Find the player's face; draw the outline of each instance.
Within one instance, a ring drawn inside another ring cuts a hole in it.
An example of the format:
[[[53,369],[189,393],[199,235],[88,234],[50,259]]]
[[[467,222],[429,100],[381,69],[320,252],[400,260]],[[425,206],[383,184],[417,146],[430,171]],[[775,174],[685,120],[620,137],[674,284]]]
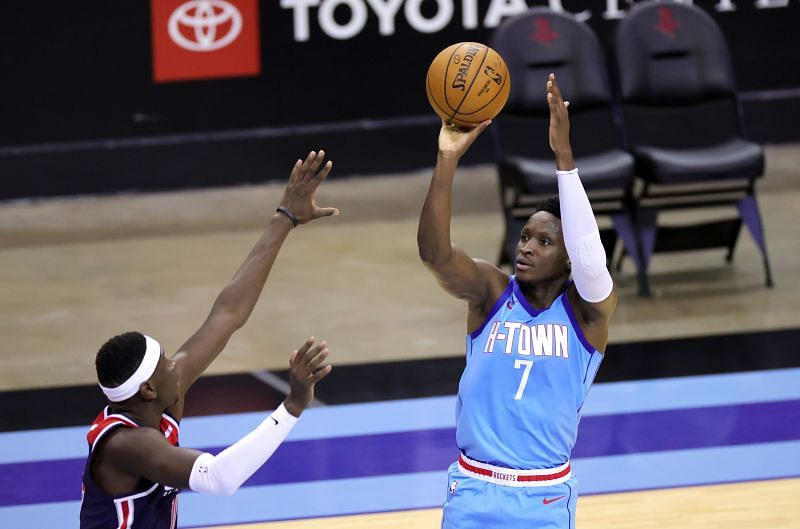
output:
[[[518,244],[515,265],[515,272],[518,280],[525,282],[536,282],[549,281],[568,277],[570,272],[567,255],[563,240],[560,219],[547,212],[541,211],[532,215],[522,230]]]

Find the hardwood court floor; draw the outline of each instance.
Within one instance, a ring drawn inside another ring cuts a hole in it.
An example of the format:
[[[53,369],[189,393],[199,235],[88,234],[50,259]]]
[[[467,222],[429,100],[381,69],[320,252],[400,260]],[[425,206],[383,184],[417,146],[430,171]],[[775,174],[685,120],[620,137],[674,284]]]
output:
[[[217,293],[243,260],[278,201],[284,185],[268,185],[172,193],[0,203],[0,334],[3,338],[0,390],[93,383],[92,357],[100,344],[115,333],[136,328],[156,336],[173,352],[203,321]],[[208,371],[213,374],[285,368],[289,352],[311,334],[328,340],[335,364],[454,356],[463,353],[465,306],[443,293],[418,259],[416,244],[417,219],[429,179],[429,171],[411,174],[325,182],[319,204],[340,206],[343,215],[300,228],[288,239],[250,322],[231,341],[224,355]],[[632,265],[628,263],[616,277],[622,296],[610,330],[610,343],[799,327],[795,301],[800,297],[797,214],[800,209],[800,185],[796,178],[800,144],[767,148],[768,173],[758,189],[777,288],[765,289],[760,257],[748,233],[742,233],[733,264],[724,264],[724,250],[656,256],[651,272],[656,297],[638,299]],[[460,170],[455,191],[453,239],[473,256],[494,260],[503,230],[493,166]]]
[[[796,529],[800,517],[800,503],[796,500],[800,494],[800,478],[765,481],[588,496],[579,498],[576,526],[583,529]],[[268,523],[221,526],[213,529],[386,529],[435,529],[440,526],[441,509],[419,510]]]

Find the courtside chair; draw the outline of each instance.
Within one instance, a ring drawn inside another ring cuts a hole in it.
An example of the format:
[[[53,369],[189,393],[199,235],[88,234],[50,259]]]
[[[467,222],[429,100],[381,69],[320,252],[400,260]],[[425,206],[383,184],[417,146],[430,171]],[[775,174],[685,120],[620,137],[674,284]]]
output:
[[[760,213],[756,199],[755,182],[764,172],[764,156],[761,146],[743,137],[740,111],[729,52],[722,31],[708,14],[694,6],[669,1],[638,3],[618,25],[614,43],[623,121],[627,144],[635,159],[635,170],[642,183],[636,194],[638,219],[642,237],[641,255],[630,254],[640,271],[647,271],[654,253],[727,247],[727,260],[731,261],[742,222],[747,226],[762,254],[767,286],[773,285]],[[658,212],[684,208],[707,208],[716,218],[692,224],[658,226]]]
[[[638,256],[637,239],[632,214],[632,186],[634,179],[634,158],[620,146],[621,136],[614,122],[611,94],[603,52],[597,38],[590,28],[567,14],[557,13],[545,8],[533,8],[522,14],[504,21],[494,32],[491,45],[504,59],[508,66],[511,86],[508,102],[490,129],[494,145],[505,224],[505,231],[498,261],[499,265],[513,263],[519,234],[538,201],[557,193],[554,158],[547,139],[549,112],[545,94],[548,73],[554,72],[565,99],[570,102],[571,141],[577,167],[596,215],[610,217],[612,228],[601,229],[601,236],[608,258],[612,259],[617,240],[621,239],[628,254]]]

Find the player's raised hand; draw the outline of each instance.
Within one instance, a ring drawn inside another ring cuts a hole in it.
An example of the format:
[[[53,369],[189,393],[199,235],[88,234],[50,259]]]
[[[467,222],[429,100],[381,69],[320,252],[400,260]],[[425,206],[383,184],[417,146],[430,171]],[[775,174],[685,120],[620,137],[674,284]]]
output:
[[[315,200],[315,193],[318,187],[331,171],[332,165],[331,161],[324,162],[325,154],[323,150],[310,152],[305,159],[298,159],[292,169],[286,189],[280,203],[281,207],[289,210],[296,218],[298,224],[303,224],[320,217],[339,215],[339,209],[332,207],[318,207]]]
[[[485,121],[479,125],[471,129],[463,129],[443,120],[439,135],[438,141],[439,155],[452,156],[459,160],[476,139],[490,124],[491,120]]]
[[[554,153],[558,154],[567,151],[571,152],[571,148],[569,140],[569,116],[568,111],[569,101],[564,101],[554,74],[552,73],[548,75],[547,86],[547,100],[550,112],[549,133],[549,140],[550,146]]]
[[[315,392],[315,384],[329,374],[332,369],[332,365],[324,363],[329,354],[327,343],[323,341],[315,344],[315,338],[311,337],[297,350],[293,351],[290,357],[290,391],[285,402],[285,407],[292,415],[297,416],[313,401]]]

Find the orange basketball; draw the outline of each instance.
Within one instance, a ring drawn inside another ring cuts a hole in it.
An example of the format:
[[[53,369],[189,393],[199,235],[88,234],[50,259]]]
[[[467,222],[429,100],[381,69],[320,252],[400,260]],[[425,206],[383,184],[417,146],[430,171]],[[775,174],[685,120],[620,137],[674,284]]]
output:
[[[461,42],[450,46],[440,52],[433,60],[428,70],[426,81],[426,91],[428,99],[435,112],[445,120],[464,128],[471,128],[488,119],[492,119],[502,110],[509,96],[510,80],[505,62],[497,52],[484,44],[473,42]]]

